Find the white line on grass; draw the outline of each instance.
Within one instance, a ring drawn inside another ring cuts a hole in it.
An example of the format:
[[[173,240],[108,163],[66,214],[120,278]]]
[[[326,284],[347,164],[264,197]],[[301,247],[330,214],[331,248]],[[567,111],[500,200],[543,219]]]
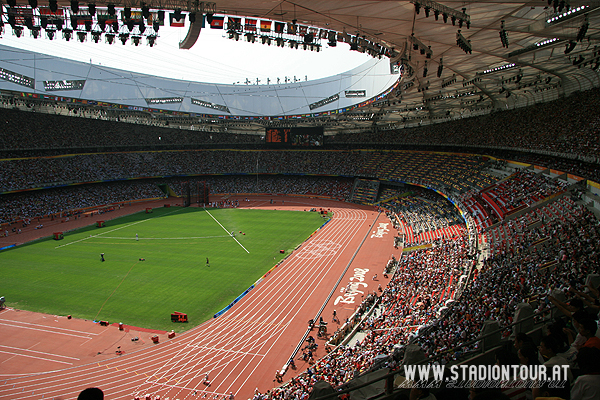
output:
[[[218,223],[221,228],[227,232],[229,236],[233,238],[248,254],[250,252],[231,234],[225,228],[208,210],[204,209],[206,213],[212,217],[214,221]]]
[[[220,238],[232,236],[230,235],[216,235],[218,236],[196,237],[162,237],[156,238],[152,237],[144,238],[140,237],[136,239],[135,237],[109,237],[103,236],[104,239],[110,239],[133,240],[140,240],[138,241],[147,240],[176,240],[199,239]]]
[[[122,226],[105,232],[100,233],[96,235],[90,235],[90,237],[87,237],[71,242],[61,245],[55,247],[55,249],[57,249],[63,247],[96,237],[109,233],[125,228],[144,222],[146,222],[154,218],[155,217],[152,217],[139,221],[131,223],[132,224]],[[181,210],[175,210],[175,211],[168,213],[167,213],[162,216],[174,213]]]

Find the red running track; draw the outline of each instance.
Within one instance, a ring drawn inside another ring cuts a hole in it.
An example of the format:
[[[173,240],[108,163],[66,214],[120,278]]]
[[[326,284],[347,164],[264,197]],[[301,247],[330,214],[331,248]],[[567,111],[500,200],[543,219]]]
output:
[[[387,250],[369,253],[366,245],[364,251],[356,252],[361,242],[367,237],[376,240],[383,237],[368,229],[375,223],[388,222],[384,216],[370,210],[335,202],[319,203],[312,199],[287,200],[280,208],[295,209],[326,206],[334,212],[334,218],[230,310],[220,317],[209,321],[173,339],[140,351],[90,364],[30,376],[10,378],[3,377],[0,383],[0,399],[74,399],[83,388],[92,386],[99,387],[104,391],[106,399],[132,399],[136,396],[166,399],[223,398],[232,393],[239,399],[250,399],[256,387],[263,393],[275,386],[274,375],[286,362],[306,331],[308,319],[314,318],[354,256],[363,263],[379,265],[381,270],[389,258],[393,234],[389,233],[379,245]],[[343,308],[343,303],[333,306],[340,288],[336,287],[336,294],[331,299],[323,315],[335,308],[342,320],[353,311],[352,307]],[[277,208],[279,204],[271,205],[264,199],[265,207]],[[253,201],[248,206],[260,206],[259,202]],[[346,275],[352,276],[354,272],[351,267]],[[324,352],[321,348],[316,356],[323,356]],[[340,287],[349,279],[345,275]],[[207,373],[210,385],[205,382]]]

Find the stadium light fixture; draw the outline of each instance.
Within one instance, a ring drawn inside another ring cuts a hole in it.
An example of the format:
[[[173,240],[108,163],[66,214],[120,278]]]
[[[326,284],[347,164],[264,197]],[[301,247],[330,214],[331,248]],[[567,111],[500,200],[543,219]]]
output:
[[[433,53],[430,46],[427,46],[421,42],[418,38],[415,37],[414,32],[409,38],[409,39],[413,45],[413,50],[419,50],[420,54],[426,56],[426,58],[431,58],[433,54]]]
[[[119,35],[119,39],[122,43],[124,46],[129,38],[129,33],[120,33]]]
[[[329,47],[336,47],[337,45],[337,35],[335,31],[330,31],[328,35],[328,43]]]
[[[110,45],[112,45],[114,43],[115,35],[114,33],[106,33],[105,36],[105,42]]]
[[[40,36],[40,32],[41,30],[39,26],[35,26],[30,29],[30,35],[35,39],[36,39]]]
[[[456,10],[431,0],[411,0],[415,7],[415,13],[419,14],[421,8],[425,9],[425,17],[428,18],[432,9],[436,21],[440,20],[438,15],[442,14],[444,23],[447,23],[449,17],[454,25],[458,22],[461,29],[464,22],[468,30],[470,27],[470,16],[466,12],[466,8],[462,8],[462,11]]]
[[[566,47],[564,53],[565,54],[569,54],[575,48],[577,43],[574,41],[569,41],[566,45]]]
[[[83,42],[87,41],[87,33],[83,31],[76,31],[78,40],[81,43],[85,43]]]
[[[537,42],[524,48],[510,52],[508,55],[509,58],[518,55],[537,50],[543,47],[544,47],[555,44],[561,41],[559,40],[561,39],[554,37],[556,38],[547,39],[543,41],[539,42]]]
[[[551,24],[555,24],[560,23],[577,16],[582,14],[582,13],[590,11],[590,5],[583,5],[575,8],[572,8],[567,11],[563,12],[559,12],[554,15],[546,20],[546,24],[550,25]]]
[[[457,34],[456,35],[456,42],[459,47],[466,53],[468,54],[472,54],[472,48],[469,40],[465,39],[463,35],[461,34],[461,30],[458,30]]]
[[[181,8],[177,8],[173,14],[174,18],[178,21],[180,21],[183,17],[182,11]],[[212,20],[212,16],[210,22],[207,15],[207,23],[208,21],[209,25]]]
[[[231,30],[228,33],[229,40],[230,39],[238,41],[239,39],[239,33],[235,31]]]
[[[501,23],[501,29],[499,33],[499,34],[503,48],[508,48],[509,46],[508,35],[506,30],[505,29],[505,20],[502,20]]]
[[[157,35],[153,34],[147,36],[147,42],[148,46],[153,47],[156,43]]]
[[[551,38],[553,39],[548,39],[541,42],[536,43],[535,46],[537,47],[541,47],[549,45],[556,42],[560,40],[561,39],[555,38]]]
[[[586,13],[585,17],[584,22],[581,27],[580,27],[576,37],[576,41],[580,42],[584,39],[586,34],[589,27],[588,15]]]
[[[67,42],[71,40],[73,32],[73,30],[69,28],[65,28],[67,29],[63,29],[62,33],[63,35],[63,37]]]
[[[22,26],[13,26],[13,34],[18,38],[20,38],[22,36],[23,28]]]
[[[150,17],[150,8],[144,3],[143,2],[141,7],[142,13],[142,15],[147,21]]]
[[[484,75],[501,71],[509,69],[516,67],[516,64],[514,63],[510,63],[498,67],[492,68],[491,68],[480,73],[480,75]]]

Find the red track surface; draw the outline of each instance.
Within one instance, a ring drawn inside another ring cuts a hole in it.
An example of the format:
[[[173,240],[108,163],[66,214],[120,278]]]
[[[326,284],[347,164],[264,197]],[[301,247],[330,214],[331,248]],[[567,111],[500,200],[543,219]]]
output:
[[[333,290],[333,295],[325,307],[322,316],[329,324],[331,333],[337,328],[331,319],[334,308],[342,321],[353,313],[362,298],[343,296],[347,284],[364,278],[358,289],[366,294],[388,283],[382,278],[373,281],[373,274],[383,275],[382,270],[393,252],[393,238],[395,234],[384,214],[379,215],[370,208],[330,201],[305,198],[277,198],[276,204],[269,204],[269,198],[253,197],[250,202],[241,202],[241,207],[306,210],[312,207],[331,209],[335,217],[253,289],[249,294],[223,315],[170,340],[161,334],[161,344],[149,344],[149,333],[121,332],[115,327],[100,327],[94,323],[31,313],[38,321],[24,321],[29,313],[10,311],[0,312],[0,324],[3,332],[12,329],[11,341],[4,335],[0,347],[0,399],[75,399],[82,389],[93,386],[102,388],[106,399],[133,399],[135,395],[175,399],[223,398],[231,392],[239,399],[249,399],[257,387],[263,393],[275,386],[274,375],[287,361],[306,331],[308,320],[315,317]],[[290,370],[285,376],[286,380],[306,367],[297,357],[298,370]],[[117,344],[126,354],[113,357]],[[139,335],[142,341],[134,343],[129,340],[132,335]],[[317,352],[318,358],[325,354],[322,344]],[[206,373],[209,377],[210,386],[203,383]]]

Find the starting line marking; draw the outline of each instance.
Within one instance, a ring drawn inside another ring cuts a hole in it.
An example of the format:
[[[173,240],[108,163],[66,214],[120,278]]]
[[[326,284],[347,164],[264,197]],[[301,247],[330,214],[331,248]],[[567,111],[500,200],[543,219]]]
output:
[[[26,329],[39,331],[66,336],[70,336],[78,338],[87,339],[92,339],[92,337],[77,335],[61,332],[52,331],[52,330],[36,328],[19,325],[15,325],[3,323],[0,323],[0,325],[5,326],[13,327],[22,329]],[[97,335],[95,334],[88,334],[91,335]]]
[[[80,360],[80,358],[78,358],[67,356],[60,355],[51,353],[38,351],[27,349],[14,347],[10,346],[0,345],[0,347],[9,348],[7,349],[17,350],[35,353],[52,356],[70,359],[75,360]]]
[[[56,360],[51,359],[42,357],[29,355],[11,352],[4,351],[0,350],[0,353],[10,354],[11,355],[23,357],[33,358],[38,360],[42,360],[52,362],[69,365],[73,365],[73,363]]]

